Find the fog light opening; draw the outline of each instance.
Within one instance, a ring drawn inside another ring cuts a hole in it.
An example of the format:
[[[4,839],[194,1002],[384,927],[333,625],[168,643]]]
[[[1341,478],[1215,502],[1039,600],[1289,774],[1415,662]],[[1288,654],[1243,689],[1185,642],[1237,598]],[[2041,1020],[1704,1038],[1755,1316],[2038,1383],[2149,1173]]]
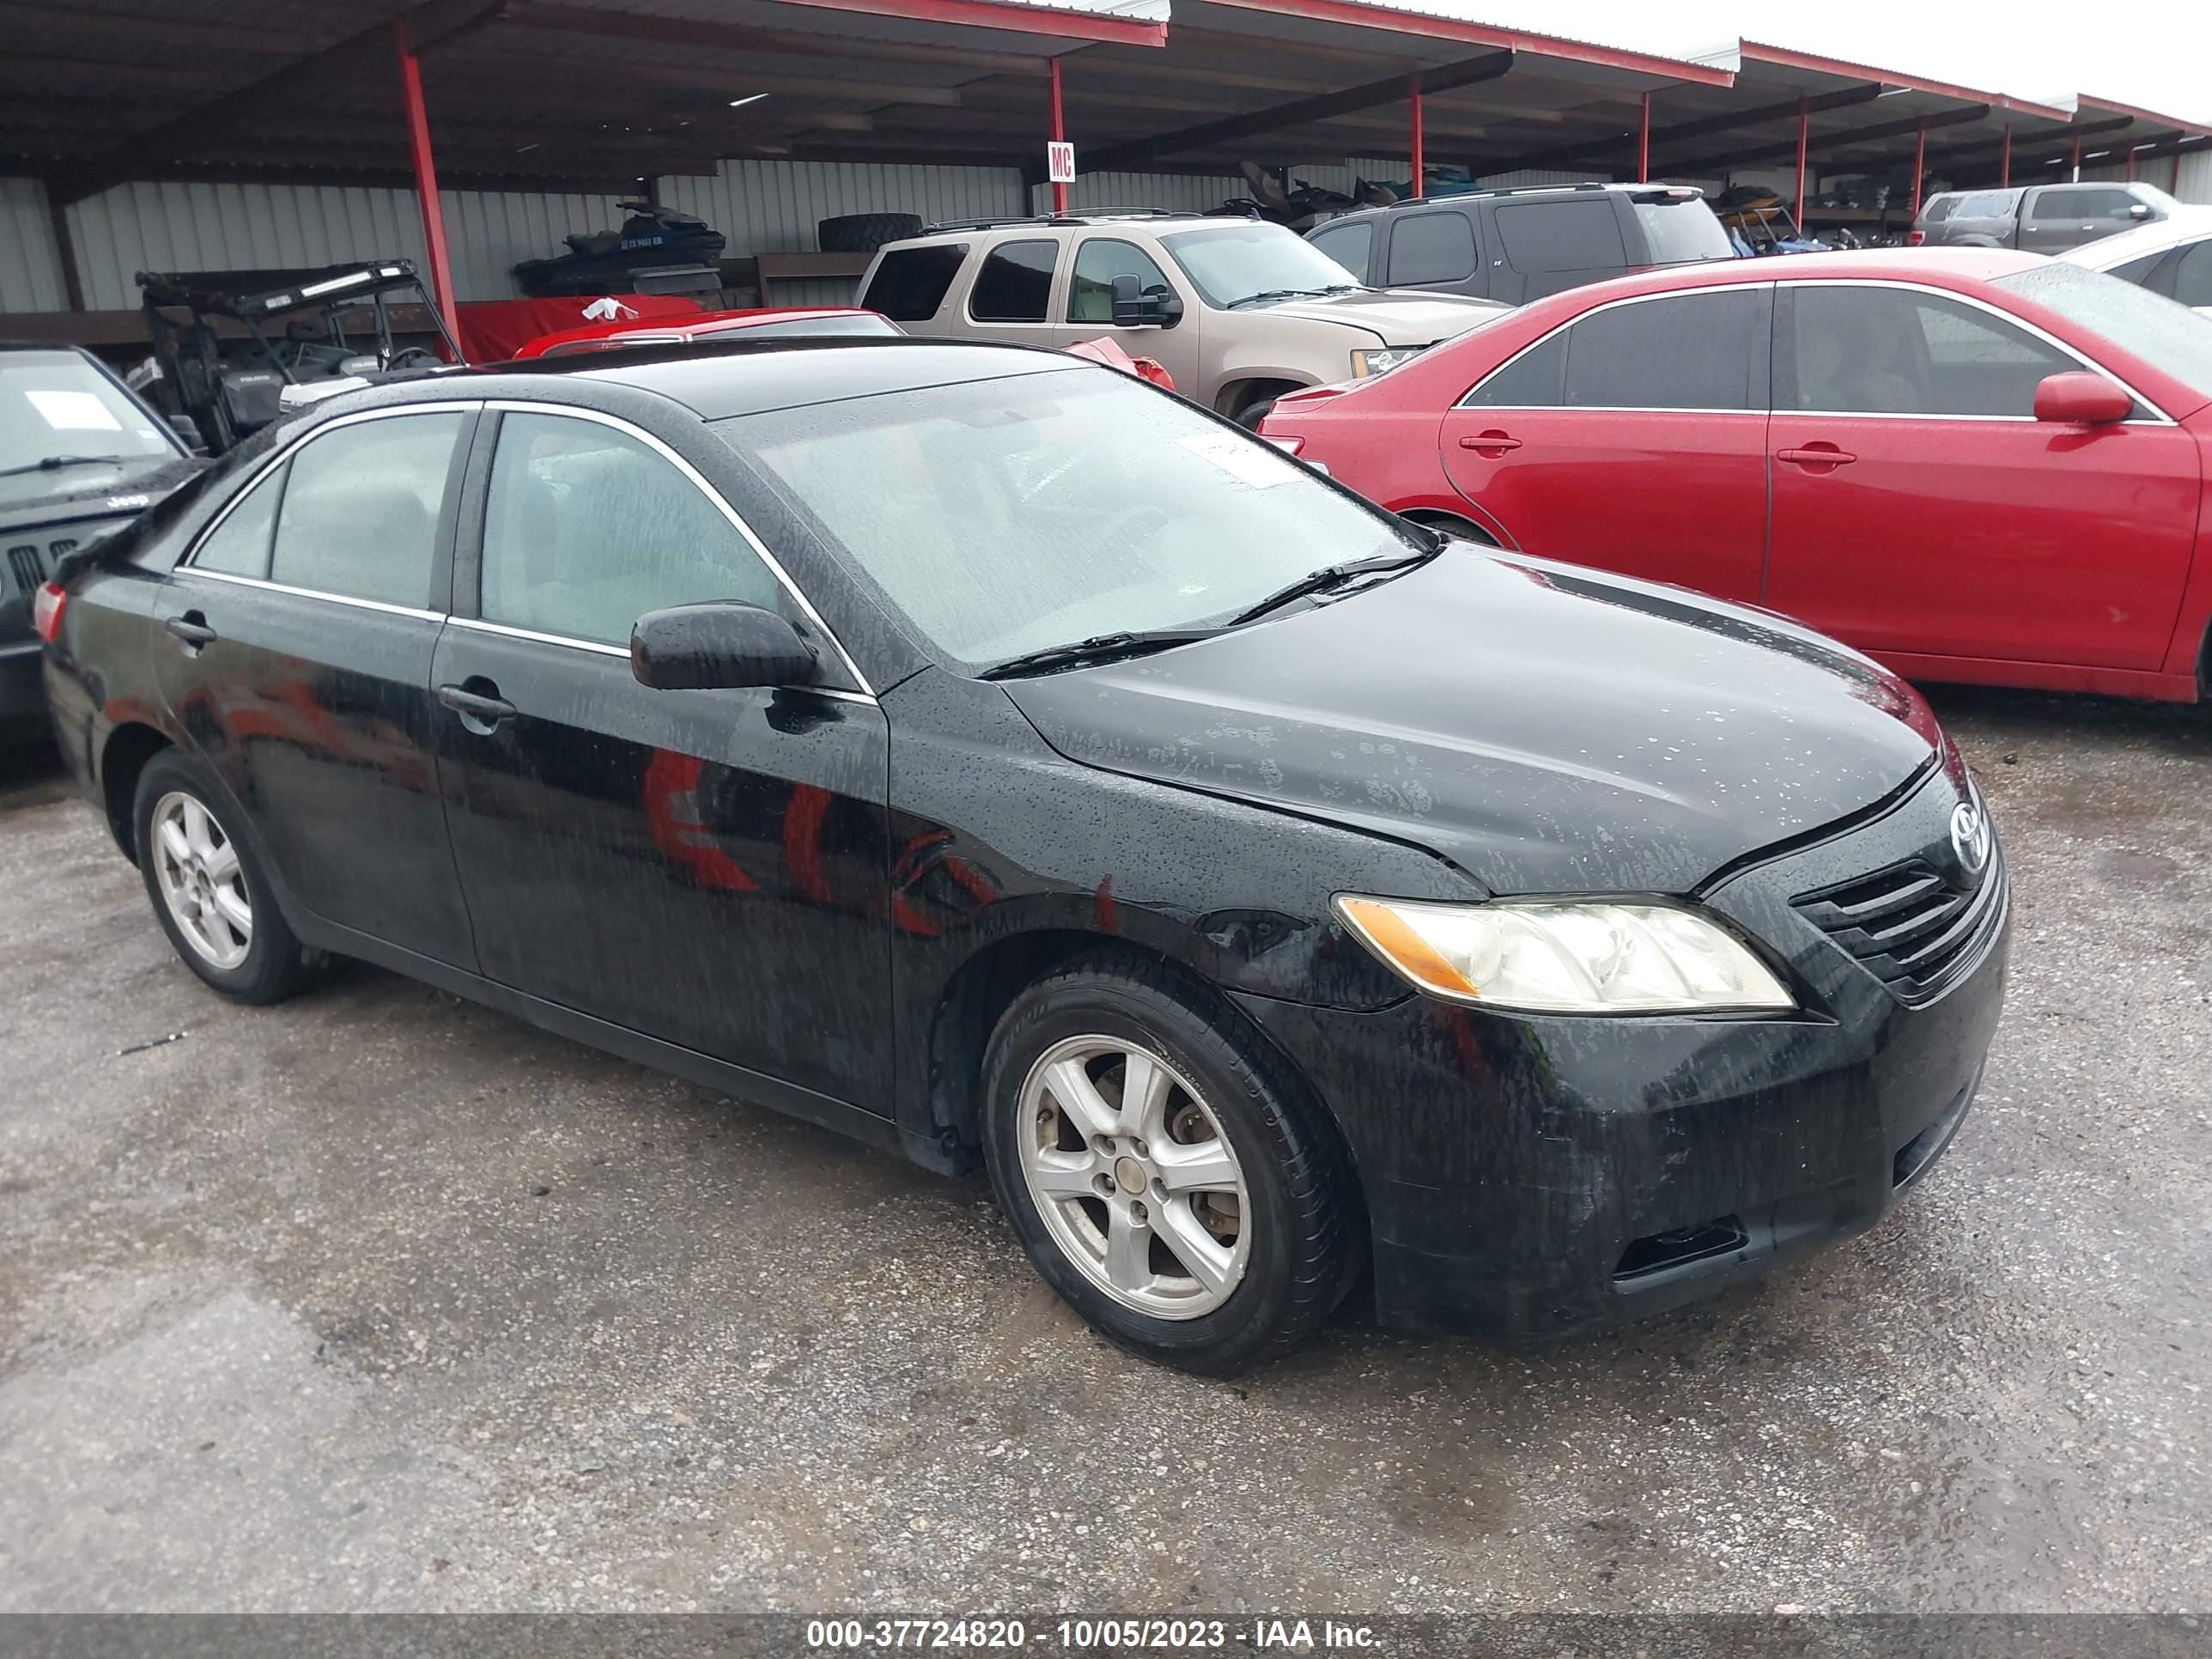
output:
[[[1730,1214],[1698,1225],[1662,1231],[1635,1239],[1625,1249],[1612,1275],[1615,1284],[1627,1283],[1741,1249],[1748,1243],[1748,1235],[1739,1216]]]

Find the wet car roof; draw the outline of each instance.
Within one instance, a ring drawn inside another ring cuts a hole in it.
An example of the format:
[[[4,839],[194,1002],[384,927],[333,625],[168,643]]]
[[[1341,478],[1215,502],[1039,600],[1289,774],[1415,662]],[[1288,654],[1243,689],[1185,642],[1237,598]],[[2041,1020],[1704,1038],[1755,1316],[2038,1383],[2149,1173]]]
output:
[[[788,407],[936,386],[1089,368],[1083,361],[1048,349],[861,337],[828,337],[753,342],[703,341],[489,366],[487,374],[550,375],[634,386],[671,398],[708,422]]]

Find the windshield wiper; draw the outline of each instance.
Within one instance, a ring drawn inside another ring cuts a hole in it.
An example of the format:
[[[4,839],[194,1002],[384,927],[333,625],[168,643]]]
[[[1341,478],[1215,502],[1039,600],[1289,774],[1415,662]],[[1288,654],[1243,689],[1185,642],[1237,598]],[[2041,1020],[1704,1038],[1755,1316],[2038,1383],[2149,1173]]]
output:
[[[1437,556],[1440,544],[1407,553],[1387,555],[1327,567],[1307,574],[1273,592],[1237,614],[1228,625],[1232,627],[1249,623],[1297,599],[1341,587],[1368,574],[1412,568]]]
[[[1213,636],[1220,629],[1201,628],[1118,632],[1093,636],[1078,642],[1047,647],[1005,659],[981,672],[978,678],[996,680],[1061,667],[1103,663],[1139,656]]]
[[[1334,291],[1324,289],[1278,289],[1261,291],[1226,302],[1224,308],[1230,309],[1261,301],[1312,296]]]
[[[82,455],[64,454],[46,457],[36,463],[0,469],[0,477],[14,477],[44,471],[53,471],[75,465],[118,464],[135,458],[121,455]]]

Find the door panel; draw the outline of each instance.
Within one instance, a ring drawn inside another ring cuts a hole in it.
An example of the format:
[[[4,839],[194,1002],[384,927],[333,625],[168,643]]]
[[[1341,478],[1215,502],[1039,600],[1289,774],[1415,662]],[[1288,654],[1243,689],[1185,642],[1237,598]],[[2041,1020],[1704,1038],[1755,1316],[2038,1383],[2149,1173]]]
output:
[[[2200,483],[2197,444],[2181,430],[2144,420],[2094,428],[2033,420],[2034,388],[2047,374],[2081,370],[2077,358],[2001,316],[1927,290],[1876,284],[1793,284],[1778,315],[1768,604],[1868,650],[2124,668],[2154,668],[2162,661],[2188,570]]]
[[[437,592],[449,553],[453,473],[471,416],[450,412],[402,415],[338,426],[312,439],[240,500],[166,584],[159,600],[157,681],[170,708],[244,805],[292,896],[315,916],[452,965],[474,967],[473,951],[438,795],[428,677],[444,607]],[[270,581],[271,526],[276,574],[343,592],[313,592]]]
[[[1766,542],[1765,368],[1770,289],[1759,286],[1609,306],[1590,313],[1500,369],[1446,415],[1440,433],[1443,466],[1457,490],[1485,508],[1525,551],[1684,586],[1728,599],[1758,599]]]
[[[433,667],[440,705],[439,768],[454,851],[486,975],[525,993],[870,1109],[887,1110],[890,1054],[887,1025],[886,720],[871,697],[829,689],[842,667],[826,641],[822,688],[671,691],[647,689],[633,677],[625,643],[640,613],[671,605],[730,600],[776,609],[804,630],[812,627],[716,498],[639,434],[563,411],[501,415],[477,535],[464,540],[458,603],[479,613],[449,625]]]
[[[518,637],[456,623],[440,644],[434,680],[510,703],[517,713],[495,726],[441,708],[440,745],[454,852],[477,927],[483,974],[528,994],[872,1109],[885,1110],[891,1059],[884,1019],[887,964],[884,794],[888,761],[887,722],[875,705],[804,690],[658,692],[636,683],[624,653]]]
[[[1064,347],[1102,337],[1109,338],[1131,356],[1150,356],[1166,368],[1178,392],[1196,401],[1205,402],[1200,341],[1203,306],[1145,250],[1121,238],[1086,235],[1077,243],[1065,301],[1065,323],[1055,337],[1055,344]],[[1137,276],[1142,291],[1177,295],[1184,303],[1184,313],[1173,327],[1117,328],[1111,322],[1110,285],[1113,276],[1124,274]]]

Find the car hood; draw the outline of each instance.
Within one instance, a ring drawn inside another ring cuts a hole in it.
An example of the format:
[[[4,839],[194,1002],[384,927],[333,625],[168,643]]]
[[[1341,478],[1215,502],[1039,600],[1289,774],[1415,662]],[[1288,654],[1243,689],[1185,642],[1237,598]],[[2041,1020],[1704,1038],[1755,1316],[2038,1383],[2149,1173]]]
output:
[[[1452,295],[1399,291],[1363,291],[1283,301],[1265,307],[1266,314],[1337,323],[1372,331],[1393,345],[1426,345],[1462,333],[1511,308],[1497,301]]]
[[[1422,846],[1454,862],[1492,892],[1687,892],[1741,856],[1860,811],[1915,779],[1936,757],[1941,733],[1917,694],[1864,657],[1772,615],[1583,569],[1455,547],[1408,574],[1316,608],[1138,660],[1004,684],[1017,705],[1053,748],[1079,763],[1341,823]]]
[[[145,510],[210,464],[204,458],[149,456],[118,465],[86,465],[0,480],[0,530],[40,527]]]

